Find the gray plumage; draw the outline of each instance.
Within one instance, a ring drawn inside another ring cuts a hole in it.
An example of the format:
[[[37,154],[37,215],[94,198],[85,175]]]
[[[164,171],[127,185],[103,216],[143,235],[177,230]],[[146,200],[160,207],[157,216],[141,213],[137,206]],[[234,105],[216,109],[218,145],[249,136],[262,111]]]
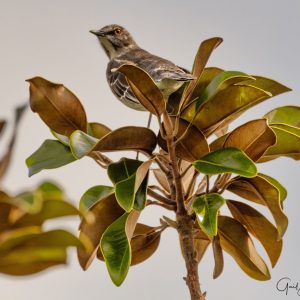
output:
[[[130,107],[137,110],[145,110],[145,109],[136,98],[130,88],[125,77],[122,73],[116,71],[122,64],[134,64],[147,72],[154,80],[166,99],[167,100],[170,94],[171,94],[181,87],[184,82],[195,79],[194,76],[189,73],[185,70],[177,66],[170,61],[152,54],[140,48],[133,39],[129,32],[124,28],[118,25],[108,25],[99,30],[92,30],[91,32],[99,37],[101,44],[108,56],[110,60],[108,64],[106,73],[108,82],[112,91],[121,102]]]

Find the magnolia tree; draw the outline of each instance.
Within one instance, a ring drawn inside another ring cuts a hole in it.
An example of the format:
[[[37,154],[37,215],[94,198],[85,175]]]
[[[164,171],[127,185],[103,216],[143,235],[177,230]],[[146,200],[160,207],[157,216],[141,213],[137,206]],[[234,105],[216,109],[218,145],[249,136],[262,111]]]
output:
[[[87,156],[91,158],[106,171],[112,186],[98,185],[90,188],[81,197],[78,209],[67,202],[60,188],[51,183],[44,183],[33,192],[7,197],[5,204],[9,208],[3,221],[6,236],[0,247],[9,256],[15,254],[4,267],[0,265],[0,272],[16,275],[32,274],[54,265],[64,263],[66,246],[77,246],[78,260],[85,271],[96,258],[105,262],[110,278],[116,286],[120,286],[126,278],[130,267],[145,261],[157,250],[164,230],[169,227],[177,231],[180,243],[180,251],[185,262],[187,273],[184,279],[189,289],[192,300],[206,299],[206,293],[199,288],[198,266],[207,249],[211,246],[215,263],[212,277],[217,278],[223,271],[223,251],[231,255],[241,269],[253,279],[264,281],[271,278],[268,267],[255,248],[252,238],[257,239],[266,251],[272,267],[276,265],[282,251],[282,240],[289,221],[283,211],[283,202],[287,195],[286,189],[275,179],[268,175],[258,173],[256,165],[284,156],[296,160],[300,160],[300,107],[290,106],[279,107],[230,131],[227,126],[249,108],[291,89],[273,80],[236,71],[225,71],[219,68],[205,66],[213,50],[222,42],[222,38],[211,38],[201,43],[195,59],[192,72],[197,79],[186,84],[166,100],[151,77],[141,69],[132,65],[123,65],[116,71],[124,74],[135,96],[146,109],[155,116],[159,127],[158,133],[144,127],[128,126],[112,130],[102,123],[88,122],[83,106],[75,95],[61,84],[56,84],[40,77],[30,78],[30,105],[50,129],[54,137],[45,141],[26,161],[31,176],[45,169],[58,168]],[[80,233],[78,238],[62,230],[43,232],[42,225],[45,220],[64,215],[81,215]],[[139,218],[145,209],[152,205],[157,205],[173,213],[174,217],[158,216],[159,226],[153,227],[140,223]],[[129,150],[139,153],[140,159],[125,157],[115,162],[106,153]],[[273,218],[274,224],[250,204],[259,204],[268,208]],[[230,199],[239,196],[238,200],[228,200],[222,195],[226,191],[233,193]],[[24,250],[31,253],[30,257],[24,260]],[[226,215],[223,210],[225,205],[232,215]]]

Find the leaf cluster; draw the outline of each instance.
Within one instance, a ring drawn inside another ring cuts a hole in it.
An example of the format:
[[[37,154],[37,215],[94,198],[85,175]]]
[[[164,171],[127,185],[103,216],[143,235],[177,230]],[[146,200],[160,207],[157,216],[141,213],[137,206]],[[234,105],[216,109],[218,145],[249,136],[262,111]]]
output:
[[[89,240],[93,246],[88,250],[78,247],[78,258],[83,270],[87,269],[95,257],[105,261],[111,279],[118,287],[124,280],[130,267],[149,258],[158,248],[161,235],[167,227],[178,229],[178,221],[162,216],[159,226],[153,227],[137,222],[141,213],[151,205],[158,205],[177,214],[183,211],[188,214],[193,226],[193,246],[198,264],[211,244],[215,260],[214,279],[223,271],[223,250],[232,256],[242,270],[251,277],[258,280],[267,280],[271,277],[268,267],[256,249],[252,238],[257,239],[263,246],[274,268],[282,251],[282,238],[288,226],[288,220],[283,210],[283,202],[288,194],[285,189],[276,179],[257,171],[257,165],[282,157],[300,160],[300,107],[285,105],[229,131],[229,124],[250,108],[290,89],[274,80],[237,71],[228,71],[213,67],[205,67],[211,53],[223,40],[219,38],[213,38],[202,42],[195,58],[192,73],[197,79],[186,84],[166,100],[153,79],[141,69],[132,65],[124,65],[117,70],[125,75],[134,94],[143,106],[156,117],[160,129],[157,134],[148,128],[129,126],[111,130],[104,123],[88,122],[83,106],[77,97],[62,84],[56,84],[40,77],[30,78],[30,106],[52,131],[54,139],[47,140],[26,161],[31,176],[45,169],[57,168],[87,156],[107,170],[112,186],[97,185],[85,192],[80,201],[80,212],[90,214],[93,220],[82,219],[80,227],[80,240]],[[106,154],[110,152],[127,150],[144,153],[143,161],[126,157],[114,162]],[[252,202],[267,207],[273,218],[272,222],[252,206]],[[232,216],[226,215],[221,211],[226,204]],[[155,183],[149,184],[150,172],[154,175]],[[166,109],[166,102],[172,107],[172,112]],[[231,197],[222,195],[226,191],[231,192]],[[236,195],[244,200],[233,200]],[[218,136],[210,143],[214,135]]]

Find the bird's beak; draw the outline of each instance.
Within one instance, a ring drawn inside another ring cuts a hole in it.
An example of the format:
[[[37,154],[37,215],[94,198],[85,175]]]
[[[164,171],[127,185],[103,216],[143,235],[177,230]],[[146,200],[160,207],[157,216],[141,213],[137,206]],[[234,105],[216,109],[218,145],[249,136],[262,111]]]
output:
[[[105,33],[103,31],[99,30],[90,30],[89,32],[99,37],[104,37],[105,35]]]

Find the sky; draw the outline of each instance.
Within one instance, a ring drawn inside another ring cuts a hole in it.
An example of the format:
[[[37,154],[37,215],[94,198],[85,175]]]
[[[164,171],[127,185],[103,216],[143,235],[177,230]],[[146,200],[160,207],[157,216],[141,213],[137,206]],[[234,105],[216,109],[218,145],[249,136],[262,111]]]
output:
[[[146,126],[147,114],[131,110],[117,101],[110,91],[105,78],[105,71],[108,60],[95,37],[89,33],[89,29],[96,29],[112,23],[117,23],[127,28],[140,46],[181,66],[190,69],[197,49],[202,40],[215,36],[223,36],[224,42],[213,54],[208,64],[228,70],[237,70],[256,75],[262,75],[277,80],[290,87],[293,91],[270,100],[244,114],[234,126],[262,116],[272,108],[285,105],[300,105],[300,78],[298,72],[300,68],[300,0],[282,1],[278,0],[228,1],[176,0],[116,0],[112,1],[92,0],[25,0],[0,0],[0,60],[1,102],[0,118],[12,119],[15,106],[28,100],[28,83],[24,80],[37,76],[42,76],[52,81],[62,83],[74,92],[83,103],[90,121],[102,122],[113,129],[128,125]],[[169,229],[164,232],[158,251],[146,262],[131,269],[124,284],[118,288],[111,283],[104,264],[95,261],[86,272],[82,271],[76,259],[76,254],[71,250],[68,266],[55,268],[35,276],[16,278],[0,274],[0,298],[7,300],[30,300],[103,299],[107,300],[128,299],[189,299],[187,287],[182,279],[185,274],[184,262],[180,254],[178,239],[174,231]],[[283,158],[272,162],[259,165],[259,170],[276,178],[288,189],[288,197],[285,204],[285,211],[289,218],[289,227],[285,236],[282,256],[277,265],[271,272],[272,279],[266,282],[253,281],[241,271],[230,256],[225,255],[225,269],[220,278],[212,280],[213,260],[211,248],[207,253],[200,266],[200,278],[202,290],[207,291],[207,299],[290,299],[297,299],[297,293],[292,289],[287,296],[276,290],[276,283],[280,278],[288,276],[295,282],[300,281],[300,271],[298,238],[300,234],[299,219],[299,163]],[[75,204],[89,187],[99,184],[110,184],[106,174],[92,160],[85,158],[63,168],[42,172],[29,178],[24,160],[41,145],[44,140],[51,137],[49,130],[34,113],[28,110],[23,120],[12,165],[4,181],[5,190],[15,193],[33,188],[40,182],[47,179],[54,180],[62,186]],[[143,214],[143,220],[150,225],[157,225],[162,212],[159,208],[151,208]],[[56,225],[76,232],[79,220],[61,220]]]

